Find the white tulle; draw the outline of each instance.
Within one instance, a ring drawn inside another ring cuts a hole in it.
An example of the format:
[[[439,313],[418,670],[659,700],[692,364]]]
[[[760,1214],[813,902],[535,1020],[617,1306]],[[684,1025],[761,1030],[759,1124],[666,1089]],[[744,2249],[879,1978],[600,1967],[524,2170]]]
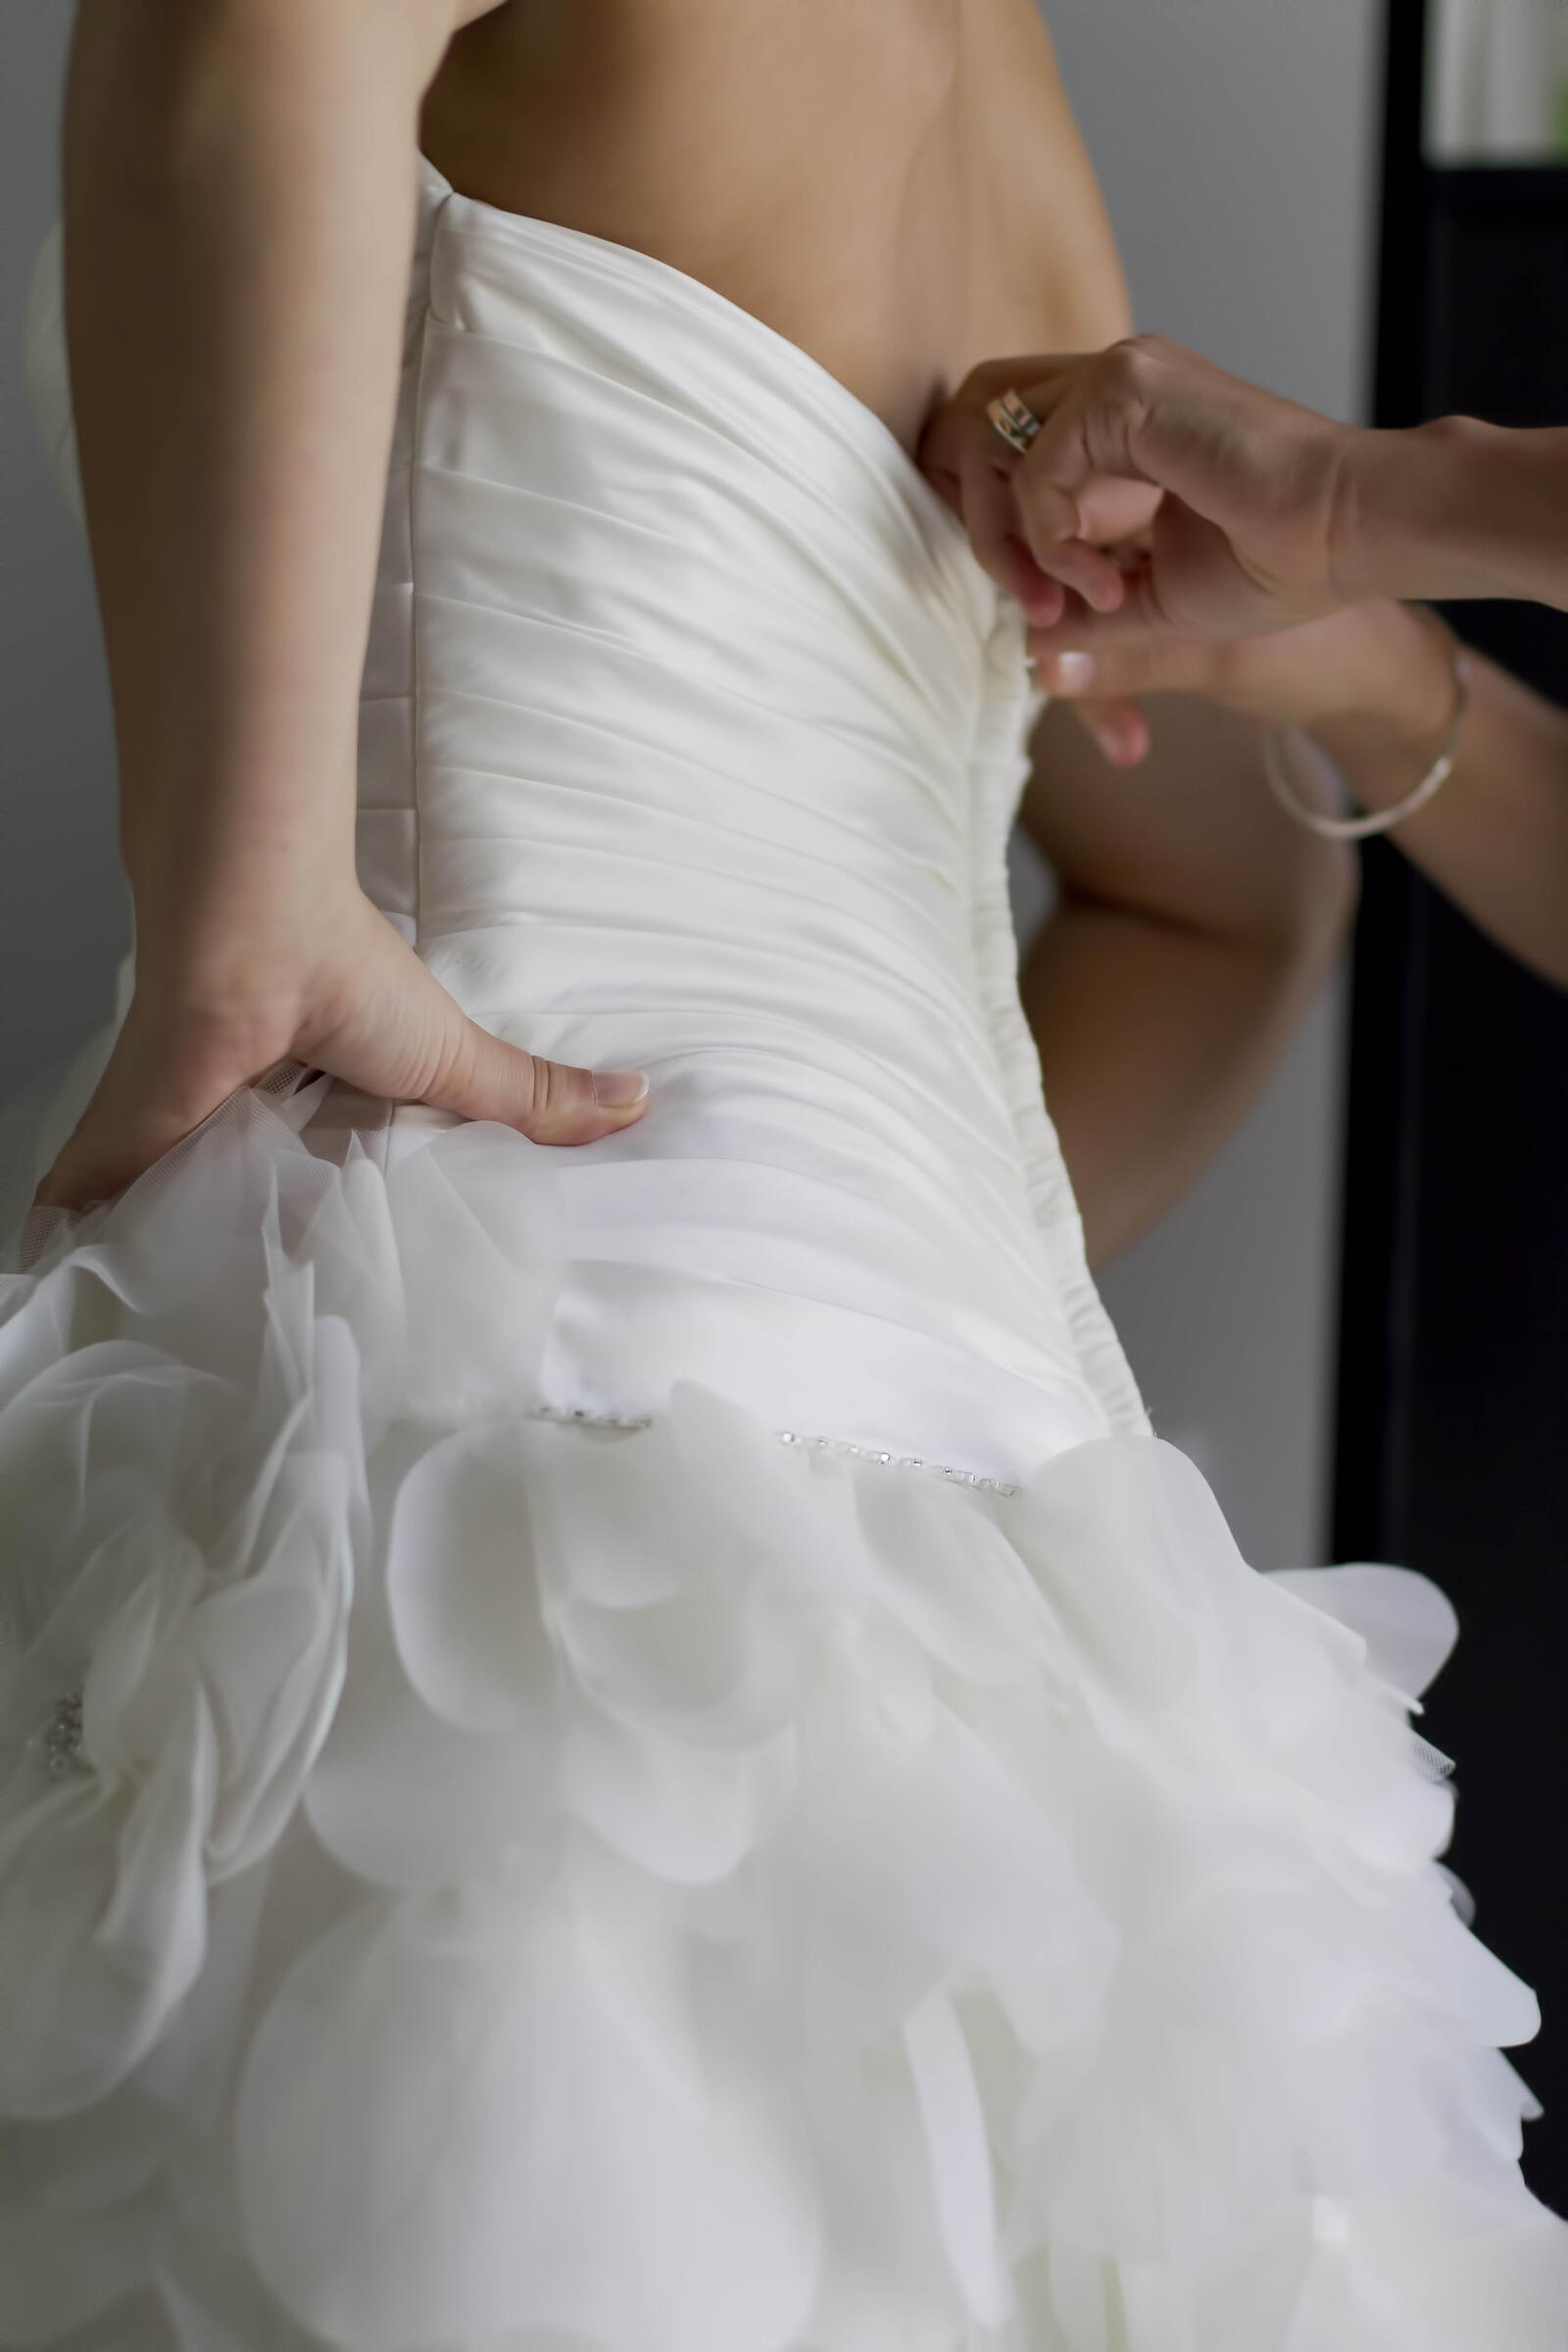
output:
[[[655,1086],[644,1125],[583,1153],[361,1099],[293,1064],[243,1090],[113,1203],[17,1223],[0,1259],[0,2345],[71,2352],[1557,2352],[1568,2303],[1568,2230],[1528,2194],[1517,2162],[1531,2094],[1502,2054],[1537,2031],[1535,1996],[1469,1932],[1443,1867],[1454,1791],[1410,1721],[1458,1630],[1433,1585],[1387,1566],[1254,1574],[1194,1466],[1152,1435],[1093,1290],[1005,961],[1001,857],[1028,704],[1015,627],[883,428],[789,344],[657,262],[466,204],[427,172],[364,728],[362,868],[390,917],[491,1026],[586,1058],[646,1058]],[[875,1459],[879,1449],[972,1470],[973,1487]],[[49,1738],[80,1691],[75,1753]],[[54,1104],[56,1134],[101,1039]]]

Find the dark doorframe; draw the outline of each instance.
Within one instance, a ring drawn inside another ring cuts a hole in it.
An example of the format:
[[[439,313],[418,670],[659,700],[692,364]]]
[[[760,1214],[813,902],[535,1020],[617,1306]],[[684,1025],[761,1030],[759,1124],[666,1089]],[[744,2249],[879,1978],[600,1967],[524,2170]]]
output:
[[[1547,2022],[1540,2039],[1516,2055],[1547,2114],[1527,2132],[1525,2169],[1539,2194],[1568,2213],[1568,1869],[1561,1858],[1568,1785],[1568,1000],[1495,952],[1387,845],[1369,850],[1355,950],[1345,1194],[1335,1512],[1335,1556],[1391,1559],[1433,1575],[1459,1608],[1461,1647],[1435,1687],[1421,1730],[1457,1760],[1458,1829],[1449,1860],[1474,1892],[1481,1937],[1539,1990]],[[1422,153],[1426,0],[1391,0],[1375,402],[1377,422],[1399,426],[1457,410],[1512,424],[1568,423],[1568,169],[1429,170]],[[1502,604],[1455,608],[1448,616],[1473,644],[1568,704],[1568,617]]]

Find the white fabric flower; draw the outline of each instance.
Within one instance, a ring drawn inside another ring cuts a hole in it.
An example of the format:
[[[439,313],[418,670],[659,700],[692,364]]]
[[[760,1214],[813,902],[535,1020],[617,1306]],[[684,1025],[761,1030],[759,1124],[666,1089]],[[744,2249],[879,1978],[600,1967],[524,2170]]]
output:
[[[208,1886],[244,1870],[270,1848],[293,1811],[337,1701],[357,1536],[364,1533],[363,1462],[356,1434],[358,1352],[344,1323],[316,1317],[310,1272],[285,1261],[274,1215],[258,1223],[252,1246],[268,1266],[248,1322],[183,1328],[181,1354],[112,1336],[74,1349],[0,1394],[0,1478],[9,1567],[0,1613],[0,1713],[7,1748],[0,1788],[0,2115],[62,2116],[105,2095],[147,2053],[203,1963]],[[91,1302],[113,1330],[104,1284],[78,1261],[54,1271],[58,1319],[80,1325]],[[105,1247],[98,1274],[118,1269]]]

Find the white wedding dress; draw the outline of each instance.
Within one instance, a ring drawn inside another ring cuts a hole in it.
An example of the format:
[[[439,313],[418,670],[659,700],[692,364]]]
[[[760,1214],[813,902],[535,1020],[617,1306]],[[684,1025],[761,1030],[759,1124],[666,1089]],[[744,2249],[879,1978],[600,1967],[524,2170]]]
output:
[[[1441,1593],[1392,1568],[1254,1574],[1195,1468],[1152,1435],[1094,1288],[1016,996],[1004,858],[1031,705],[1019,622],[888,430],[803,352],[711,290],[639,253],[462,198],[425,165],[386,528],[363,701],[360,855],[366,888],[466,1009],[495,1032],[574,1063],[647,1066],[652,1104],[632,1130],[576,1152],[363,1098],[293,1064],[242,1092],[112,1204],[14,1226],[0,1278],[0,2346],[56,2352],[1555,2352],[1568,2342],[1568,2228],[1527,2193],[1516,2162],[1531,2096],[1500,2051],[1536,2031],[1535,1998],[1468,1931],[1442,1864],[1453,1793],[1408,1719],[1455,1634]],[[73,464],[56,302],[43,273],[32,361],[67,479]],[[92,1083],[90,1054],[55,1102],[45,1154]]]

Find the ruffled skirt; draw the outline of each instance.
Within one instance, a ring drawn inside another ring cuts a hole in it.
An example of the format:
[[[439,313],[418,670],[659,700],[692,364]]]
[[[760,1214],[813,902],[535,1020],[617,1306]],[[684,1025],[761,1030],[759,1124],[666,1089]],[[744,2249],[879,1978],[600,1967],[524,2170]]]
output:
[[[0,2344],[87,2352],[1557,2352],[1568,2337],[1568,2229],[1528,2194],[1517,2162],[1531,2096],[1500,2051],[1537,2031],[1533,1994],[1473,1937],[1444,1868],[1453,1791],[1409,1720],[1456,1631],[1435,1587],[1386,1567],[1255,1574],[1193,1465],[1153,1438],[1107,1437],[983,1482],[796,1442],[715,1389],[676,1381],[657,1412],[572,1421],[539,1380],[564,1246],[547,1154],[499,1126],[451,1127],[390,1164],[310,1147],[324,1083],[243,1091],[121,1199],[78,1219],[36,1213],[11,1243],[0,1297]]]

